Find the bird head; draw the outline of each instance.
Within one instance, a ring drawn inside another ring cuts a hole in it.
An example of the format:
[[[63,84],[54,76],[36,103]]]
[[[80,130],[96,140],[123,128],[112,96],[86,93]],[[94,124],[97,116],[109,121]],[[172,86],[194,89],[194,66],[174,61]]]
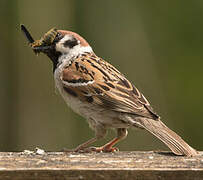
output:
[[[81,54],[85,52],[86,52],[92,53],[94,51],[92,49],[85,39],[75,32],[63,30],[58,30],[55,28],[53,28],[46,33],[38,40],[34,40],[24,25],[21,25],[21,29],[24,33],[31,47],[36,54],[43,53],[47,55],[51,60],[53,62],[54,68],[55,69],[56,68],[58,63],[61,63],[62,59],[61,57],[66,57],[66,59],[69,58],[76,57]]]

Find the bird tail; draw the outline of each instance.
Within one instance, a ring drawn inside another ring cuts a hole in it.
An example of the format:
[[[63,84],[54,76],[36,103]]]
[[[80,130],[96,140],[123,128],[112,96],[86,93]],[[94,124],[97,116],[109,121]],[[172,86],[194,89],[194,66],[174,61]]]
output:
[[[146,118],[142,118],[139,120],[136,119],[137,123],[138,121],[139,126],[143,127],[145,129],[161,140],[164,144],[168,146],[174,154],[179,155],[183,155],[188,156],[188,157],[197,155],[197,151],[191,147],[178,135],[173,131],[166,126],[163,122],[159,120],[155,120]]]

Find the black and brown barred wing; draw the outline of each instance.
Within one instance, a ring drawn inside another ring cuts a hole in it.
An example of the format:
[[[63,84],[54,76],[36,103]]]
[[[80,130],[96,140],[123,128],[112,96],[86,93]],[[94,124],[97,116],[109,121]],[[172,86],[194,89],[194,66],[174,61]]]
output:
[[[81,101],[94,104],[94,105],[102,107],[107,108],[113,111],[129,113],[135,114],[141,116],[156,119],[160,118],[153,111],[149,103],[143,95],[139,92],[137,88],[132,85],[117,69],[105,61],[99,58],[94,55],[86,54],[83,55],[77,59],[70,65],[63,69],[63,73],[61,78],[64,84],[64,88],[67,93],[80,99]]]

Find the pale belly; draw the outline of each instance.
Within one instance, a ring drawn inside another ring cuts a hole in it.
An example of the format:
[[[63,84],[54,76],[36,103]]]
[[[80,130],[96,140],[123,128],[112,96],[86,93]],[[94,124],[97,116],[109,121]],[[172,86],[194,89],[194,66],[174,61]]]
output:
[[[86,103],[82,102],[76,97],[70,95],[64,90],[63,85],[60,78],[60,69],[56,71],[54,75],[55,79],[55,84],[61,95],[65,101],[68,106],[75,112],[87,119],[90,125],[94,130],[94,126],[101,125],[106,127],[107,128],[125,128],[129,127],[129,124],[123,122],[123,120],[120,120],[119,117],[119,113],[100,108],[101,107],[95,107],[95,105],[91,105],[90,103]]]

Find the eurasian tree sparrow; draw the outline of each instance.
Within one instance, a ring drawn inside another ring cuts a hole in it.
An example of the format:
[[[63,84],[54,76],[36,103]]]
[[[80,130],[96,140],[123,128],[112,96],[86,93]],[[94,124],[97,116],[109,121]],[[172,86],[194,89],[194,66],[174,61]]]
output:
[[[117,129],[117,137],[108,143],[101,147],[95,148],[91,148],[92,151],[114,152],[118,148],[113,147],[116,143],[127,136],[127,129],[131,127],[136,127],[144,129],[148,131],[158,138],[171,149],[171,151],[177,155],[193,156],[197,154],[197,151],[188,145],[183,139],[170,129],[161,121],[159,116],[155,113],[147,100],[129,80],[113,66],[96,55],[87,41],[75,32],[60,30],[54,28],[49,31],[39,40],[35,41],[23,25],[21,25],[21,29],[25,34],[31,46],[35,53],[43,52],[49,57],[53,64],[53,72],[56,86],[66,103],[76,112],[87,119],[90,126],[95,132],[95,137],[80,145],[74,151],[79,152],[88,149],[87,146],[104,137],[107,133],[107,129],[112,128]]]

